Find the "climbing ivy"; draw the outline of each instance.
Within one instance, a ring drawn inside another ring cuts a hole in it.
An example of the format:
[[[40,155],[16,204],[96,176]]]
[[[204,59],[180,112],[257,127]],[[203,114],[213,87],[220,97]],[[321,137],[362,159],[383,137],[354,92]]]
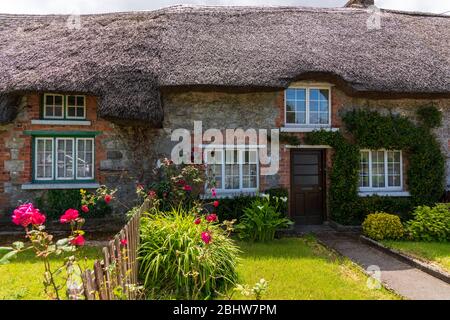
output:
[[[330,188],[329,195],[330,211],[334,220],[344,224],[360,223],[368,213],[381,210],[399,214],[406,218],[413,206],[433,203],[439,200],[444,191],[444,179],[445,169],[444,158],[441,152],[439,144],[431,130],[430,122],[423,121],[417,125],[405,117],[391,114],[383,115],[375,111],[355,110],[343,114],[343,121],[348,134],[345,138],[340,132],[315,131],[307,134],[305,138],[307,144],[329,144],[334,150],[332,170],[330,174]],[[407,199],[372,196],[363,198],[358,197],[359,166],[359,149],[381,149],[402,150],[409,162],[409,167],[406,174],[408,187],[411,197]],[[436,124],[435,112],[428,110],[426,114],[434,114],[432,123]]]

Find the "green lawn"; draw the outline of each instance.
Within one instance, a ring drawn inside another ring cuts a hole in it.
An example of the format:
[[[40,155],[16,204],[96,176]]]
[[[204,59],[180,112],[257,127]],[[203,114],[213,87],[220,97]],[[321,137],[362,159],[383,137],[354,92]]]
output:
[[[0,300],[10,299],[19,300],[17,299],[31,300],[46,299],[42,282],[44,269],[42,261],[35,258],[33,252],[28,251],[19,254],[17,258],[11,260],[11,263],[4,265],[0,265]],[[100,248],[94,247],[84,247],[79,251],[80,257],[86,257],[87,259],[80,261],[83,268],[87,267],[92,268],[93,262],[100,254]],[[57,267],[63,264],[63,257],[56,257],[51,260],[52,266]],[[60,283],[63,283],[63,279],[59,278]],[[66,293],[62,292],[64,297]]]
[[[450,272],[450,242],[424,242],[402,241],[383,241],[382,243],[387,246],[391,248],[396,249],[419,259],[432,262],[438,265],[448,272]]]
[[[269,282],[268,290],[262,299],[300,299],[304,300],[309,299],[399,299],[399,297],[384,289],[369,289],[366,284],[367,278],[362,271],[348,260],[340,258],[319,244],[312,238],[287,238],[264,244],[257,244],[239,243],[243,254],[243,259],[239,267],[240,283],[252,286],[263,277]],[[235,294],[232,298],[243,299],[246,297]]]

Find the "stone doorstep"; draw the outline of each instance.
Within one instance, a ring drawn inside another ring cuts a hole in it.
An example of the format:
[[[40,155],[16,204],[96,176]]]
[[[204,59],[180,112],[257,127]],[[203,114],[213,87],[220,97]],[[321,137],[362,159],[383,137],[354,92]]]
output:
[[[438,267],[412,257],[401,252],[397,250],[389,248],[378,242],[362,235],[360,235],[360,240],[364,243],[375,248],[400,260],[416,268],[449,284],[450,284],[450,274],[444,270]]]
[[[359,225],[351,225],[353,226],[342,225],[332,220],[329,220],[328,225],[337,231],[340,232],[352,232],[359,233],[362,231],[362,227]]]

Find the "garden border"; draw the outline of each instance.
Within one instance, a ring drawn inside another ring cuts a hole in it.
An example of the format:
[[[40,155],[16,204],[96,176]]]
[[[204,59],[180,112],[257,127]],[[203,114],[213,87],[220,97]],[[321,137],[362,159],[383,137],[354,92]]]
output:
[[[406,263],[424,272],[449,284],[450,284],[450,274],[449,274],[442,270],[432,267],[428,264],[417,259],[411,257],[397,250],[389,248],[378,242],[365,236],[360,235],[360,241],[377,249],[398,259],[401,261]]]

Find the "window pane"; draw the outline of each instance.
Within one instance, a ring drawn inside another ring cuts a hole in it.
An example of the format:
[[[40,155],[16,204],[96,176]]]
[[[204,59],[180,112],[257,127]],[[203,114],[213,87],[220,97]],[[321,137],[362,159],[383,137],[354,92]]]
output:
[[[375,188],[383,188],[386,186],[385,181],[385,174],[384,155],[384,151],[372,151],[372,187]]]
[[[72,117],[76,116],[75,112],[75,108],[73,107],[68,107],[68,116]]]
[[[74,175],[73,164],[73,139],[57,139],[57,178],[62,179],[73,179]]]
[[[83,139],[77,139],[77,178],[94,178],[93,157],[93,140]]]
[[[253,150],[249,150],[247,151],[243,151],[244,156],[243,157],[243,188],[256,188],[257,186],[257,177],[258,173],[257,168],[257,151]]]
[[[362,187],[369,187],[369,152],[367,151],[361,151],[360,154],[360,175],[359,186]]]
[[[76,100],[75,96],[68,96],[68,105],[70,106],[74,106],[76,101]]]
[[[400,151],[387,151],[387,157],[388,161],[387,165],[388,171],[388,186],[391,187],[400,187],[401,185],[401,163],[400,159],[401,159]]]
[[[52,175],[53,169],[53,139],[44,138],[40,139],[36,139],[36,160],[35,158],[36,179],[52,179],[53,173]]]
[[[84,106],[85,102],[84,104],[84,99],[86,99],[82,96],[77,96],[77,106]]]
[[[287,89],[286,92],[286,99],[289,100],[295,100],[295,89]]]
[[[207,175],[211,183],[213,188],[222,189],[222,154],[223,154],[222,150],[205,150],[205,157],[207,165]]]

